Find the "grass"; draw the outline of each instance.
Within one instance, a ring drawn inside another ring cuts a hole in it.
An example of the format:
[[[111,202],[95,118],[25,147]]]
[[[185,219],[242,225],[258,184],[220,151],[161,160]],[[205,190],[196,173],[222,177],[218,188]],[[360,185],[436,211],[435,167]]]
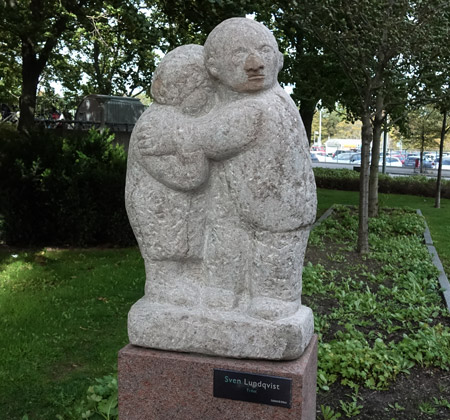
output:
[[[57,414],[64,415],[75,399],[80,399],[93,379],[110,373],[116,369],[117,351],[127,343],[126,317],[129,308],[143,293],[144,272],[139,253],[136,248],[115,250],[39,250],[2,252],[0,260],[0,367],[0,418],[19,419],[26,414],[32,419],[52,419]]]
[[[71,407],[86,395],[87,389],[95,379],[116,371],[117,351],[127,343],[126,320],[128,309],[142,295],[145,277],[143,264],[137,249],[91,249],[53,250],[49,249],[23,250],[1,249],[0,254],[0,326],[0,417],[10,420],[26,418],[41,419],[70,418]],[[450,200],[442,200],[441,210],[433,209],[433,200],[422,197],[383,195],[379,198],[383,206],[403,206],[421,209],[429,225],[436,247],[445,266],[450,270]],[[357,204],[358,193],[323,190],[319,190],[319,214],[334,203]]]

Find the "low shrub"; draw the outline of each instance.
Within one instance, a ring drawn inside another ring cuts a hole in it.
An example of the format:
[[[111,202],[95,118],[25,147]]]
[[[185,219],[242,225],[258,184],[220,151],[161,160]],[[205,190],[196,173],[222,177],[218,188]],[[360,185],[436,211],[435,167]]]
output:
[[[117,375],[109,375],[102,378],[95,378],[96,383],[88,388],[87,395],[77,408],[78,414],[80,414],[79,418],[92,420],[99,419],[114,420],[118,419],[118,392]]]
[[[379,173],[379,193],[415,195],[429,197],[434,197],[436,190],[436,179],[430,178],[420,175],[393,177],[389,175]],[[314,170],[317,187],[321,188],[330,189],[352,191],[359,191],[359,181],[360,173],[349,169],[340,169],[320,168],[316,167]],[[441,198],[450,198],[450,181],[442,180],[441,187]]]
[[[1,130],[0,135],[0,213],[3,217],[2,226],[3,239],[9,244],[19,246],[42,245],[62,245],[81,246],[105,244],[124,245],[134,243],[134,237],[126,215],[124,200],[126,165],[126,155],[122,147],[113,144],[113,136],[106,131],[100,132],[95,130],[63,136],[48,130],[33,132],[29,137],[10,130]]]

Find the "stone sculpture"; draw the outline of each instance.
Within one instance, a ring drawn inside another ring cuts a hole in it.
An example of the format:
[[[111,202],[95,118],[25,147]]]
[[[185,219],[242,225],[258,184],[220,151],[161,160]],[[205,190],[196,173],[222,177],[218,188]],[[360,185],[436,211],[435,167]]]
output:
[[[130,309],[128,326],[130,342],[138,346],[241,358],[274,359],[295,359],[302,354],[313,334],[313,317],[310,309],[301,304],[301,272],[310,227],[315,219],[316,207],[315,183],[311,165],[307,138],[296,106],[276,81],[284,59],[271,32],[261,24],[246,18],[233,18],[223,22],[212,31],[204,46],[188,45],[177,48],[164,57],[154,76],[152,92],[155,101],[138,121],[131,137],[127,172],[126,203],[128,214],[145,262],[146,272],[145,296]]]

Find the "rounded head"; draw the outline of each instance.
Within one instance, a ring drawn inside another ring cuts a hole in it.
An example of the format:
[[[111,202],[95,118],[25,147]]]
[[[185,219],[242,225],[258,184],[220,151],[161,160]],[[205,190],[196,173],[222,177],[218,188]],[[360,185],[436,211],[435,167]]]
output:
[[[165,105],[179,106],[184,113],[191,115],[196,115],[209,111],[213,88],[211,79],[204,65],[204,51],[203,47],[199,45],[190,44],[178,47],[171,51],[163,57],[154,74],[151,89],[152,96],[157,103]]]
[[[260,23],[246,18],[232,18],[222,22],[210,33],[205,43],[205,64],[210,74],[224,85],[237,92],[255,92],[268,89],[277,83],[277,76],[283,65],[283,57],[279,50],[275,39],[270,30]]]

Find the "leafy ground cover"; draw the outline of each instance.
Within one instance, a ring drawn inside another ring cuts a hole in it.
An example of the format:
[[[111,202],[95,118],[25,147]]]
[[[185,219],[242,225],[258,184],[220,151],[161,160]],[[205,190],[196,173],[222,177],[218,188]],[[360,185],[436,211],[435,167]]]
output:
[[[394,256],[392,243],[386,235],[374,240],[378,248],[374,248],[371,258],[359,260],[350,243],[355,221],[348,221],[343,231],[329,223],[331,229],[326,241],[320,227],[312,236],[305,273],[304,301],[315,309],[317,331],[321,338],[321,363],[319,373],[318,418],[331,419],[353,415],[361,419],[449,419],[447,403],[450,398],[449,372],[442,365],[448,356],[449,342],[442,342],[448,333],[448,319],[442,311],[437,286],[429,276],[433,270],[428,264],[410,267],[411,277],[403,272],[395,277],[394,272],[417,253],[415,234],[410,232],[408,241],[400,241],[403,250],[410,250],[406,257],[398,255],[396,263],[383,260]],[[14,249],[3,247],[0,251],[0,401],[0,418],[9,420],[42,419],[80,419],[83,413],[86,417],[98,410],[107,410],[107,405],[114,396],[117,351],[127,343],[126,320],[128,309],[143,293],[144,267],[137,249]],[[439,210],[432,208],[432,198],[381,195],[382,204],[388,206],[407,206],[422,209],[443,263],[449,268],[450,200],[443,200],[443,208]],[[319,190],[319,214],[334,203],[357,204],[357,193]],[[385,220],[372,227],[373,232],[392,232]],[[412,221],[404,225],[404,230],[419,229],[420,222]],[[389,309],[395,311],[397,318],[389,322],[386,315]],[[349,363],[358,356],[356,368]],[[397,226],[403,226],[402,218],[397,218]],[[394,280],[400,282],[394,294]],[[428,257],[419,253],[423,262]]]
[[[338,207],[331,217],[313,231],[308,248],[303,281],[303,300],[315,313],[316,331],[319,335],[318,406],[320,410],[319,419],[353,418],[382,420],[401,419],[450,419],[450,318],[440,293],[437,272],[422,241],[423,219],[412,210],[384,210],[378,219],[371,220],[370,229],[371,254],[362,258],[356,251],[357,213],[346,207]]]
[[[429,197],[414,196],[395,194],[379,194],[380,207],[407,207],[415,209],[421,209],[430,230],[433,241],[447,274],[450,274],[450,199],[441,199],[441,209],[434,208],[434,199]],[[318,215],[320,215],[334,204],[341,204],[358,205],[359,193],[350,191],[342,191],[323,189],[318,189]]]

